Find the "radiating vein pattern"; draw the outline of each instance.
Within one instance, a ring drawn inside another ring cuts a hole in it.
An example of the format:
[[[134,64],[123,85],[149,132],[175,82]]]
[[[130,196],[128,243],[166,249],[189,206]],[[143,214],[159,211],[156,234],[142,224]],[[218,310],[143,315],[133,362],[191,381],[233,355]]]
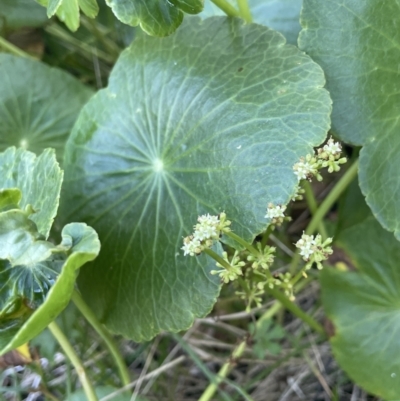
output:
[[[98,261],[80,273],[79,284],[84,296],[111,329],[137,340],[149,339],[162,330],[176,331],[189,327],[196,316],[203,316],[211,309],[219,290],[218,278],[208,273],[214,266],[204,255],[194,258],[182,257],[182,238],[190,233],[198,215],[225,211],[234,222],[235,231],[250,240],[265,228],[265,209],[268,202],[286,203],[292,194],[297,182],[291,167],[298,159],[324,140],[329,126],[330,99],[325,89],[322,71],[311,59],[292,46],[285,46],[282,35],[258,25],[245,25],[240,21],[220,17],[201,22],[198,18],[190,19],[171,37],[160,39],[145,37],[136,39],[129,49],[123,52],[110,77],[109,86],[94,96],[82,110],[67,146],[66,159],[66,174],[63,211],[74,210],[72,218],[85,221],[93,225],[100,234],[102,253]]]
[[[77,80],[63,71],[51,68],[42,63],[25,58],[21,58],[2,53],[0,57],[0,152],[11,146],[22,147],[38,154],[48,146],[56,149],[58,159],[61,160],[65,143],[80,110],[83,105],[93,93]]]

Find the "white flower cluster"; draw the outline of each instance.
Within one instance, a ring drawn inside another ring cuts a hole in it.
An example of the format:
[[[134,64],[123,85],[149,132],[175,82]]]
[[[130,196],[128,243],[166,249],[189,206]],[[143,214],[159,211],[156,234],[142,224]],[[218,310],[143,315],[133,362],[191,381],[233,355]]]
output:
[[[334,142],[333,138],[330,138],[327,143],[327,144],[323,146],[322,151],[325,152],[328,156],[333,156],[335,157],[341,154],[342,150],[341,144],[337,142]]]
[[[295,244],[297,248],[301,249],[300,250],[299,254],[304,258],[308,260],[311,255],[316,251],[314,251],[315,241],[314,236],[308,235],[303,233],[303,234],[300,240]]]
[[[340,170],[340,165],[346,163],[347,159],[345,157],[341,158],[342,149],[340,143],[335,142],[331,137],[322,148],[318,149],[316,155],[307,155],[305,158],[303,157],[292,167],[299,181],[303,179],[311,180],[311,178],[315,176],[321,182],[322,177],[318,170],[324,168],[328,168],[329,173]]]
[[[284,214],[285,209],[286,211],[286,206],[276,205],[276,206],[271,203],[268,206],[267,212],[265,216],[266,218],[273,219],[282,217],[283,218],[285,217]]]
[[[272,265],[274,261],[276,249],[277,248],[268,246],[263,247],[260,242],[257,242],[257,247],[258,255],[256,256],[253,254],[248,255],[247,261],[252,262],[251,267],[256,270],[259,269],[264,270],[268,270]]]
[[[198,217],[198,223],[194,226],[194,230],[193,234],[185,238],[184,237],[182,250],[184,251],[184,256],[188,255],[192,256],[200,254],[204,248],[210,248],[215,240],[218,240],[222,231],[229,231],[229,225],[232,223],[228,220],[226,220],[226,213],[222,213],[218,216],[208,214],[204,215]]]
[[[307,155],[306,158],[301,158],[299,162],[296,163],[293,167],[293,169],[299,181],[302,179],[309,179],[314,176],[318,175],[318,163],[316,158],[310,155]]]
[[[271,224],[276,225],[281,225],[285,219],[288,219],[285,215],[284,213],[287,207],[284,205],[275,205],[271,203],[268,204],[267,212],[265,216],[265,218],[270,219]]]
[[[309,235],[303,233],[301,239],[294,245],[300,250],[299,254],[303,257],[303,260],[307,262],[306,269],[310,269],[313,263],[316,263],[318,269],[322,269],[322,261],[326,260],[333,252],[331,247],[329,246],[332,242],[332,238],[329,238],[323,242],[320,234],[315,236]]]

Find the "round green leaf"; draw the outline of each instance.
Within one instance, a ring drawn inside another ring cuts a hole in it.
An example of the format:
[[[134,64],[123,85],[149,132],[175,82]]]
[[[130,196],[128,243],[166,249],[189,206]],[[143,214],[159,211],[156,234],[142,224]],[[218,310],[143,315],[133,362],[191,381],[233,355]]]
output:
[[[397,356],[400,345],[400,271],[399,267],[400,253],[399,243],[392,234],[384,230],[374,218],[370,217],[359,224],[355,225],[341,233],[338,240],[339,245],[348,253],[358,270],[357,272],[345,272],[327,268],[321,272],[322,300],[328,317],[334,322],[335,334],[331,339],[332,348],[337,361],[353,380],[367,391],[387,400],[398,400],[400,392],[400,363]]]
[[[2,53],[0,57],[0,114],[0,152],[11,146],[21,146],[38,154],[47,147],[55,148],[59,160],[63,153],[64,145],[79,112],[84,103],[88,100],[92,92],[73,77],[63,71],[51,68],[37,61],[17,57]]]
[[[62,243],[57,247],[45,241],[37,240],[37,234],[32,226],[27,227],[30,221],[27,216],[24,224],[21,211],[14,210],[0,214],[0,244],[2,249],[6,248],[15,254],[18,250],[24,248],[27,252],[17,260],[10,260],[0,259],[1,272],[0,303],[2,310],[0,316],[0,355],[29,341],[47,327],[68,304],[72,295],[78,270],[83,264],[94,259],[98,254],[100,245],[96,232],[85,224],[79,223],[73,223],[65,226],[62,232]],[[17,226],[19,237],[14,236],[14,240],[11,244],[9,239],[16,230],[12,231],[9,226],[14,221]],[[6,238],[2,235],[2,222],[6,218],[8,222],[9,234]],[[32,248],[36,249],[40,246],[46,246],[46,252],[28,252]]]
[[[371,215],[371,212],[360,189],[357,177],[348,187],[343,195],[339,199],[338,211],[334,238],[342,231],[356,224],[360,223]]]
[[[29,218],[36,224],[38,232],[46,239],[49,233],[58,209],[60,192],[63,177],[63,173],[57,163],[54,150],[48,148],[38,157],[33,153],[20,148],[11,147],[4,152],[0,154],[0,189],[4,189],[17,188],[20,192],[21,199],[19,206],[25,209],[29,207],[33,208],[34,213]]]
[[[0,27],[13,28],[30,27],[34,27],[42,25],[47,21],[46,11],[38,4],[32,0],[0,0]]]
[[[398,88],[400,55],[398,48],[400,44],[400,33],[398,27],[400,20],[400,2],[394,1],[382,3],[371,0],[335,0],[331,1],[305,0],[301,21],[304,29],[300,34],[299,45],[322,66],[327,78],[327,86],[333,98],[333,106],[332,121],[333,129],[344,141],[364,145],[360,155],[360,185],[368,204],[379,221],[387,229],[395,232],[396,237],[400,239],[400,179],[397,172],[400,161],[399,119],[400,97]]]
[[[244,24],[241,20],[215,17],[201,21],[197,18],[187,18],[175,35],[163,39],[139,37],[120,57],[110,77],[108,88],[98,92],[84,108],[76,124],[66,148],[66,177],[62,213],[70,219],[90,222],[98,232],[103,245],[101,258],[81,275],[78,283],[86,300],[111,330],[140,341],[151,338],[162,330],[177,331],[189,327],[195,317],[208,313],[218,293],[218,280],[208,272],[216,266],[204,256],[184,257],[181,250],[183,237],[190,234],[199,214],[227,212],[236,233],[250,240],[266,228],[265,212],[268,203],[287,203],[296,188],[297,180],[292,168],[295,162],[324,140],[329,127],[330,97],[323,87],[324,81],[322,70],[294,46],[286,46],[282,35],[258,24]]]
[[[332,126],[335,133],[344,141],[360,145],[365,144],[368,138],[391,135],[395,136],[397,129],[398,110],[400,99],[398,88],[399,75],[398,66],[400,59],[398,48],[400,44],[400,32],[398,28],[400,5],[399,1],[378,2],[374,0],[304,0],[301,18],[302,30],[299,37],[299,47],[305,51],[317,62],[321,65],[326,75],[327,87],[333,99]]]
[[[400,200],[400,178],[397,171],[400,161],[400,141],[398,140],[397,133],[394,129],[393,132],[384,136],[372,140],[365,145],[361,152],[360,163],[359,177],[361,189],[366,197],[366,201],[374,214],[383,227],[390,231],[394,232],[396,238],[400,240],[400,212],[399,208]]]
[[[252,16],[254,22],[267,26],[283,34],[286,38],[288,43],[293,44],[297,44],[297,38],[301,28],[299,21],[302,0],[248,0]],[[211,1],[205,1],[204,11],[199,15],[202,17],[219,16],[223,16],[224,12]],[[228,1],[235,7],[237,7],[237,1],[235,0]]]

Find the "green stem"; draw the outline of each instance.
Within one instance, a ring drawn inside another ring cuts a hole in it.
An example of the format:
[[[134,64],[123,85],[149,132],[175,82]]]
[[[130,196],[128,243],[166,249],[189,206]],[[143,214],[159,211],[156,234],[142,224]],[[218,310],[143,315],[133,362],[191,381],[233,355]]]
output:
[[[228,1],[224,0],[211,0],[212,2],[226,14],[229,16],[235,17],[239,17],[241,16],[239,12],[236,9],[236,8],[231,5]]]
[[[64,29],[56,24],[49,24],[45,29],[45,31],[58,38],[73,46],[84,56],[89,60],[93,60],[93,54],[94,48],[96,51],[96,56],[105,62],[110,64],[114,64],[116,57],[112,56],[105,52],[96,48],[89,44],[81,41],[77,39]]]
[[[311,220],[305,231],[306,235],[312,235],[315,231],[322,220],[326,214],[344,191],[357,175],[358,171],[358,158],[350,167],[340,179],[332,190],[320,205],[318,209]],[[292,274],[296,271],[299,262],[301,257],[297,251],[292,260],[289,270]]]
[[[304,265],[300,271],[292,278],[290,282],[292,286],[293,286],[298,283],[298,281],[302,278],[306,278],[309,276],[305,273],[306,271],[306,265]]]
[[[243,340],[234,350],[231,355],[231,359],[223,365],[218,373],[214,382],[210,383],[198,401],[210,401],[217,390],[219,385],[227,376],[231,370],[234,365],[234,361],[242,355],[245,349],[247,344],[246,340]]]
[[[208,248],[206,248],[202,251],[211,257],[215,260],[222,266],[229,270],[231,269],[231,265],[219,255],[215,252],[212,250]]]
[[[242,17],[245,21],[249,23],[252,22],[252,17],[248,2],[248,0],[237,0],[239,8],[240,13]]]
[[[324,335],[325,332],[322,326],[312,317],[306,313],[301,309],[293,302],[288,299],[286,295],[285,295],[280,291],[274,288],[275,289],[266,288],[266,292],[267,292],[280,302],[284,307],[306,323],[317,332]]]
[[[87,375],[82,362],[81,361],[70,343],[58,325],[54,321],[49,324],[48,328],[59,343],[64,352],[74,367],[76,371],[88,401],[98,401],[97,395],[96,395],[93,387]]]
[[[221,368],[216,377],[215,381],[210,383],[207,387],[198,401],[210,401],[216,392],[220,383],[228,376],[234,365],[234,361],[242,356],[246,348],[247,340],[245,339],[235,348],[231,356],[230,360],[225,363]],[[281,307],[281,303],[277,302],[267,310],[257,322],[256,325],[259,326],[263,320],[270,319],[278,312]]]
[[[19,48],[8,41],[4,38],[0,36],[0,48],[2,48],[8,52],[17,56],[34,59],[34,57],[33,57]]]
[[[318,208],[318,204],[315,197],[310,183],[308,180],[304,180],[303,185],[303,187],[305,191],[305,195],[308,206],[313,216],[317,212]],[[322,220],[321,220],[318,225],[318,230],[324,240],[328,237],[326,229],[324,224]]]
[[[262,237],[261,244],[263,249],[266,246],[269,238],[274,229],[274,226],[271,224],[270,224],[267,229],[264,233]]]
[[[116,57],[120,54],[121,50],[116,43],[109,39],[105,33],[104,33],[98,28],[97,21],[81,16],[81,23],[87,30],[93,34],[96,38],[105,48],[108,52]]]
[[[243,246],[252,254],[257,257],[261,255],[260,254],[256,248],[239,236],[231,231],[227,231],[229,232],[224,232],[225,235],[231,238]]]
[[[72,300],[82,314],[94,329],[104,341],[116,364],[118,369],[120,378],[123,386],[129,385],[130,381],[130,377],[129,372],[122,356],[117,346],[112,337],[105,327],[101,323],[94,314],[90,308],[84,301],[80,294],[75,290],[72,296]]]

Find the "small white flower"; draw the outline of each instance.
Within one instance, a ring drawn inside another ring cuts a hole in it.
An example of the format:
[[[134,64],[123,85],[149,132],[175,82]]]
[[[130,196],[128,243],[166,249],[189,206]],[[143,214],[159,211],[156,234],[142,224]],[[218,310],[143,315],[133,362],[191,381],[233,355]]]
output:
[[[303,233],[301,239],[296,243],[296,247],[300,249],[299,253],[307,263],[305,267],[306,270],[310,269],[314,262],[319,270],[323,268],[322,261],[327,260],[329,256],[333,252],[331,247],[329,246],[332,242],[332,238],[328,238],[322,243],[322,237],[319,233],[315,236],[309,235]]]
[[[201,224],[212,225],[216,226],[217,224],[218,226],[219,220],[218,216],[215,216],[207,214],[208,215],[203,215],[198,217],[198,222]]]
[[[293,169],[299,181],[302,179],[308,179],[312,176],[317,175],[318,171],[318,164],[316,160],[313,156],[307,154],[306,158],[301,158],[299,162],[296,163],[293,167]]]
[[[286,210],[286,206],[276,205],[275,207],[273,204],[269,204],[268,207],[267,212],[265,216],[265,218],[273,219],[275,218],[279,218],[279,217],[283,218],[285,217],[284,212]]]
[[[314,237],[303,233],[303,234],[300,240],[295,243],[296,247],[300,249],[300,255],[304,257],[303,258],[308,260],[310,257],[315,251],[314,247],[315,245],[315,241]]]
[[[329,155],[336,156],[340,154],[342,150],[341,145],[339,142],[335,142],[331,137],[323,148],[323,151],[327,153]]]
[[[198,217],[198,224],[195,225],[195,229],[193,234],[194,238],[199,239],[197,240],[203,241],[209,239],[214,239],[218,238],[218,232],[217,228],[219,223],[219,219],[218,216],[213,216],[208,214],[204,215]]]
[[[202,241],[208,239],[217,237],[217,230],[215,226],[208,225],[204,224],[198,224],[195,226],[195,230],[193,236],[200,241]]]
[[[229,225],[232,223],[226,219],[226,215],[223,211],[220,215],[212,215],[208,214],[199,216],[197,220],[199,222],[194,226],[194,230],[193,234],[183,239],[184,246],[181,248],[184,252],[184,256],[189,255],[191,256],[198,255],[204,250],[212,247],[214,241],[218,241],[221,234],[230,231]]]
[[[188,255],[193,256],[200,253],[201,251],[201,245],[200,241],[196,238],[194,238],[191,236],[184,238],[184,244],[182,248],[181,248],[184,252],[184,256]]]

